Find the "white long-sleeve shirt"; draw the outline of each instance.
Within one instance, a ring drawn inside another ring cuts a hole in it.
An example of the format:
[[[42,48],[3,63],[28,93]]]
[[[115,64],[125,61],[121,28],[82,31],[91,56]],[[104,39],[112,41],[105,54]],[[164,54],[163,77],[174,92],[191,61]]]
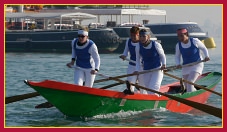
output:
[[[97,48],[96,44],[92,44],[88,51],[91,55],[92,57],[90,61],[91,65],[92,65],[93,69],[98,69],[99,71],[100,65],[100,57],[98,52],[98,48]],[[72,58],[75,58],[76,60],[76,55],[75,51],[76,52],[74,48],[74,43],[76,39],[74,39],[71,44],[72,46]],[[83,49],[87,47],[89,43],[89,39],[87,39],[87,43],[82,46],[80,46],[76,45],[76,48],[81,49]]]

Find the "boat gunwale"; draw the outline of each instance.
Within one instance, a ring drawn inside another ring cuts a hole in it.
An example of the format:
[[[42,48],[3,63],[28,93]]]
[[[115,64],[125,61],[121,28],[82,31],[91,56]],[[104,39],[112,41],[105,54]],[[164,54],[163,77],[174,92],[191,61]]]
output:
[[[49,89],[66,91],[71,92],[79,93],[88,94],[96,96],[101,96],[105,97],[125,99],[136,100],[168,100],[168,98],[164,96],[150,95],[136,93],[133,95],[127,95],[123,93],[124,92],[110,90],[106,89],[92,88],[84,86],[80,86],[73,84],[60,82],[52,80],[43,80],[45,81],[37,82],[29,81],[27,82],[29,86],[34,87],[44,88]],[[55,85],[52,85],[53,84]]]

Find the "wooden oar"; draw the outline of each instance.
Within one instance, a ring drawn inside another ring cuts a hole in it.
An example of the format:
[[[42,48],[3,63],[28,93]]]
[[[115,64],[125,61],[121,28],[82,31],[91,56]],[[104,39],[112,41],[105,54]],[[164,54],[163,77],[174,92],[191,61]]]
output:
[[[198,63],[205,62],[205,60],[200,60],[202,61],[199,61],[187,64],[181,66],[181,68],[184,67],[186,67],[198,64]],[[175,66],[171,66],[166,68],[167,70],[168,71],[177,69],[181,69]],[[136,64],[136,61],[131,60],[127,58],[124,59],[126,60],[135,64]]]
[[[35,97],[41,95],[37,92],[32,92],[34,93],[29,93],[25,94],[12,96],[10,97],[6,97],[5,100],[5,104],[6,104],[18,101],[30,98]]]
[[[122,78],[130,76],[133,76],[137,74],[135,74],[131,73],[133,74],[125,74],[123,75],[111,77],[114,78]],[[203,60],[200,61],[191,63],[183,65],[181,66],[184,67],[190,66],[200,63],[205,61]],[[160,68],[156,69],[153,69],[140,72],[138,72],[138,74],[142,74],[154,71],[160,70]],[[97,83],[112,80],[108,78],[104,78],[106,79],[95,80],[94,83]],[[180,69],[175,66],[168,66],[170,67],[166,67],[167,71],[175,70],[176,69]],[[127,58],[125,58],[125,60],[135,63],[137,63],[135,61],[131,60],[130,60]]]
[[[127,74],[118,76],[110,77],[113,78],[117,78],[115,79],[122,78],[130,76],[134,76],[140,74],[142,74],[155,71],[160,70],[160,68],[156,68],[154,69],[143,71],[137,73],[139,74],[133,74],[135,73]],[[111,79],[107,77],[108,78],[97,80],[95,80],[94,83],[97,83],[106,81],[113,80]],[[173,68],[173,66],[169,66],[171,67],[166,67],[169,68]]]
[[[121,82],[117,83],[116,83],[105,86],[100,88],[101,89],[105,89],[116,86],[123,84],[124,83],[119,83]]]
[[[210,89],[206,88],[202,86],[189,81],[178,77],[173,75],[166,72],[163,73],[168,76],[169,76],[178,80],[182,80],[182,81],[193,85],[197,87],[205,90],[213,93],[217,95],[221,96],[223,95],[219,93]]]
[[[162,93],[158,91],[151,89],[135,84],[131,83],[131,85],[135,85],[134,86],[139,88],[142,89],[153,92],[154,93],[158,93],[156,94],[162,95],[169,98],[177,101],[192,107],[207,113],[213,115],[217,117],[222,118],[222,109],[211,106],[204,104],[199,103],[194,101],[189,100],[174,96],[168,94]],[[108,77],[110,79],[113,80],[117,81],[121,83],[126,83],[126,81],[121,80],[117,78]],[[106,76],[102,74],[98,73],[96,74],[104,77],[106,77],[108,76]]]

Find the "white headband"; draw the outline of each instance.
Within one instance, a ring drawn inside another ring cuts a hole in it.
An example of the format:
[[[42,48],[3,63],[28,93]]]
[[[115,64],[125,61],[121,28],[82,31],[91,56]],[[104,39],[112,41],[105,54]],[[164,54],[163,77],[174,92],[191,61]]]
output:
[[[88,36],[88,32],[83,30],[79,30],[78,33],[78,35],[83,35]]]

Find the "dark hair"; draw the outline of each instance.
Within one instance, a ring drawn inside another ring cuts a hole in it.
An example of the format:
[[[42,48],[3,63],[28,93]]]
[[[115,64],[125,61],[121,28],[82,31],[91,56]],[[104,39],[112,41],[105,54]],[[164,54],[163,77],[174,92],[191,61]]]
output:
[[[150,36],[150,32],[149,31],[145,29],[141,29],[139,32],[140,35],[146,35]]]
[[[134,34],[139,33],[139,29],[140,30],[138,26],[134,26],[130,29],[130,33],[136,33]]]
[[[178,28],[177,31],[179,31],[185,29],[187,30],[187,28]]]
[[[141,33],[142,32],[149,32],[145,29],[141,29],[139,32]]]

